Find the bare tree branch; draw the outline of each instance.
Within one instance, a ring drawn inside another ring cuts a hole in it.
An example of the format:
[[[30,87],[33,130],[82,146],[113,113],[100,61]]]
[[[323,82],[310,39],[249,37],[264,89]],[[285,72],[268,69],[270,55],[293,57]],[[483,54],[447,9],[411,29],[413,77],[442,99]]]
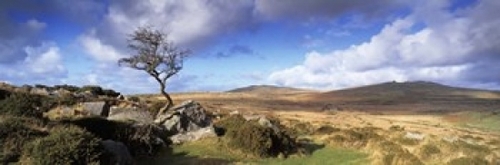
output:
[[[119,66],[124,66],[139,70],[144,70],[157,81],[160,85],[161,94],[167,99],[167,104],[164,110],[167,110],[173,106],[173,102],[170,96],[166,91],[167,80],[178,73],[183,67],[183,61],[191,52],[188,50],[180,50],[171,42],[167,40],[167,34],[163,33],[159,30],[155,30],[151,27],[140,27],[133,32],[133,33],[129,35],[128,46],[134,53],[131,57],[123,58],[118,61]]]

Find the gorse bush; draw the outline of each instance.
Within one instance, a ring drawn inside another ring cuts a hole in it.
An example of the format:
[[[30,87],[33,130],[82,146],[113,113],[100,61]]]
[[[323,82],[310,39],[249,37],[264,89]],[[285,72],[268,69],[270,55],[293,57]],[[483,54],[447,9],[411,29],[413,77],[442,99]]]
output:
[[[258,125],[255,123],[248,123],[241,126],[231,138],[230,145],[254,154],[261,157],[265,157],[270,156],[270,150],[272,146],[272,140],[271,138],[273,131],[262,126]]]
[[[103,152],[103,148],[100,143],[100,139],[83,129],[76,126],[59,126],[53,128],[48,136],[37,139],[25,146],[21,159],[21,163],[27,164],[53,165],[58,164],[98,164],[101,156]]]
[[[215,127],[220,128],[222,128],[217,130],[221,130],[220,133],[222,135],[228,134],[228,136],[232,137],[236,134],[238,129],[246,123],[246,120],[240,115],[232,115],[220,121],[216,123],[215,122]]]
[[[278,156],[279,154],[288,155],[295,151],[297,147],[295,140],[289,136],[286,132],[267,127],[261,125],[256,121],[246,121],[242,116],[238,115],[232,115],[226,119],[221,121],[216,124],[216,127],[223,128],[225,137],[229,146],[243,151],[254,155],[260,157]]]
[[[46,112],[55,105],[55,100],[49,97],[40,95],[32,95],[28,93],[24,93],[13,93],[7,98],[0,101],[0,115],[24,116],[29,117],[36,117],[41,118],[44,112]]]
[[[41,122],[37,122],[37,119],[29,118],[8,117],[4,117],[0,122],[0,159],[2,163],[11,162],[15,162],[21,154],[23,147],[31,141],[37,138],[42,137],[47,135],[47,133],[33,128],[43,124]]]

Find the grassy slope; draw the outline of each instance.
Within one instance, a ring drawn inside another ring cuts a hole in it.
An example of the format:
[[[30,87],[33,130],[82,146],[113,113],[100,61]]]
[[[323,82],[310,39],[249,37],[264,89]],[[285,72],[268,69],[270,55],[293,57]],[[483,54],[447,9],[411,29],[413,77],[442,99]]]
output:
[[[278,164],[293,164],[313,164],[322,164],[348,165],[357,164],[369,164],[368,155],[354,150],[326,147],[316,150],[312,155],[299,157],[294,155],[287,159],[273,158],[269,158],[263,159],[254,157],[235,151],[228,150],[226,147],[221,146],[221,143],[216,140],[218,139],[206,139],[199,141],[193,142],[173,147],[173,149],[154,159],[143,160],[138,163],[141,164],[163,164],[167,163],[172,164],[224,164],[237,162],[244,164],[271,164],[269,165]]]
[[[463,115],[465,120],[459,123],[460,126],[472,128],[476,128],[487,131],[496,131],[500,132],[500,114],[492,115],[494,114],[482,112],[484,113],[478,112],[466,112],[459,115]]]
[[[369,164],[368,155],[357,151],[348,149],[338,148],[325,147],[316,151],[312,155],[305,157],[293,157],[286,159],[280,159],[276,158],[270,159],[265,159],[257,163],[259,164],[264,164],[287,165],[331,165],[346,165],[365,164]]]

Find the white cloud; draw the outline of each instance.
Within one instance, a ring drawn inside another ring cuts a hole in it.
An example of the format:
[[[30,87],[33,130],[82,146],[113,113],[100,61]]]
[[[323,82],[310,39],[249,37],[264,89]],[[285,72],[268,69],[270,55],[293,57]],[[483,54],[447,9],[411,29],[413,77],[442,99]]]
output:
[[[59,51],[59,47],[54,44],[43,43],[41,47],[31,47],[29,46],[24,49],[28,55],[24,62],[24,66],[30,68],[30,72],[37,74],[60,73],[67,71],[62,63],[62,57]]]
[[[49,82],[54,82],[58,79],[67,75],[67,70],[64,65],[62,57],[63,57],[60,53],[59,47],[54,43],[50,42],[45,42],[36,47],[32,46],[27,46],[23,49],[27,55],[22,61],[8,65],[0,65],[0,75],[4,75],[5,80],[9,80],[17,83],[20,82],[38,82],[42,81]]]
[[[6,64],[18,62],[23,60],[27,55],[24,49],[27,46],[31,46],[36,45],[41,43],[40,33],[46,28],[47,24],[38,20],[34,19],[30,19],[25,21],[21,23],[12,21],[11,18],[5,16],[5,15],[2,11],[3,6],[0,5],[0,22],[0,26],[2,29],[0,32],[0,64]]]
[[[485,0],[474,6],[463,10],[452,12],[446,7],[447,3],[437,3],[433,2],[419,3],[412,14],[404,18],[398,19],[387,25],[376,35],[366,42],[352,46],[346,49],[323,53],[313,51],[305,55],[306,59],[302,64],[274,72],[269,76],[270,80],[278,84],[289,86],[295,86],[324,89],[335,89],[377,83],[386,81],[427,80],[459,84],[460,82],[467,81],[478,84],[486,80],[491,81],[491,74],[484,73],[485,69],[491,69],[487,72],[499,72],[500,68],[495,66],[500,62],[500,52],[498,46],[499,42],[498,37],[500,33],[500,20],[490,16],[500,12],[492,6],[500,7],[500,3],[493,3],[495,0]],[[424,28],[416,29],[416,24],[424,24]],[[500,87],[500,80],[495,79],[493,83]],[[481,68],[482,72],[477,68]]]
[[[104,43],[99,39],[91,35],[83,34],[85,35],[80,36],[79,39],[80,44],[82,45],[84,49],[87,53],[89,55],[95,60],[99,62],[112,62],[116,63],[120,58],[124,57],[121,53],[112,46]]]
[[[39,21],[35,19],[30,19],[32,20],[28,20],[27,23],[26,23],[29,28],[36,30],[44,29],[46,27],[46,23],[42,22]]]

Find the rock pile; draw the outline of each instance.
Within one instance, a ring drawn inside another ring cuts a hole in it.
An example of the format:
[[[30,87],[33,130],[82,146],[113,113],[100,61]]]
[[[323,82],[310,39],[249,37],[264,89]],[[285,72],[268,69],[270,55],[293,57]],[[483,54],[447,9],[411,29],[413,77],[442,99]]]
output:
[[[202,106],[198,103],[191,100],[183,103],[162,114],[158,114],[155,123],[162,126],[167,132],[167,134],[172,135],[171,140],[175,143],[180,143],[190,141],[197,140],[203,137],[212,136],[216,136],[214,129],[212,125],[212,118]]]

